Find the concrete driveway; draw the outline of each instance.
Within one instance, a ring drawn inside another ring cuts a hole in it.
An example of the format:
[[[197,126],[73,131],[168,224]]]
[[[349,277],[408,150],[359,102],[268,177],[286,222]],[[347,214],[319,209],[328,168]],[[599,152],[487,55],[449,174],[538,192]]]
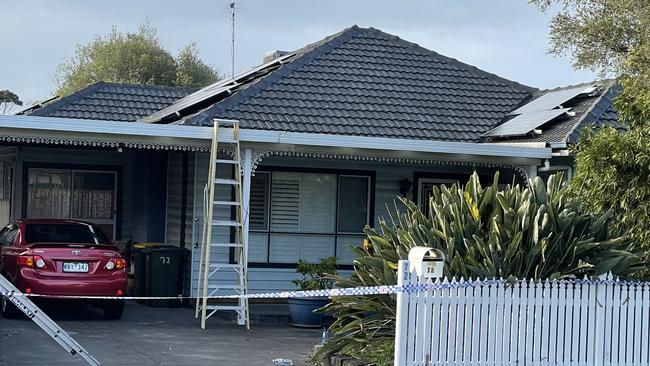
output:
[[[100,311],[83,306],[48,306],[43,308],[57,323],[74,337],[84,348],[104,365],[229,365],[272,366],[274,358],[291,358],[295,365],[307,365],[306,356],[320,340],[321,331],[291,328],[277,316],[252,317],[260,320],[252,322],[252,329],[248,331],[223,318],[214,317],[208,320],[208,330],[202,331],[193,316],[193,309],[185,308],[170,309],[166,308],[151,308],[129,302],[121,321],[108,321],[103,319]],[[14,320],[0,319],[0,365],[85,365],[82,360],[68,354],[32,322],[24,319]],[[256,309],[254,304],[250,312],[255,315]]]

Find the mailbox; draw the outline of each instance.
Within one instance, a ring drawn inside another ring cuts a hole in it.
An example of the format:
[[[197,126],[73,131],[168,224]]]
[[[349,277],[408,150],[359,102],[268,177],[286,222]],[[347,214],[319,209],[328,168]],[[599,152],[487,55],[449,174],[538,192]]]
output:
[[[443,252],[437,249],[426,247],[414,247],[409,252],[408,258],[409,262],[409,269],[411,272],[415,270],[418,276],[422,276],[433,279],[442,277],[443,275],[444,263],[445,257]]]

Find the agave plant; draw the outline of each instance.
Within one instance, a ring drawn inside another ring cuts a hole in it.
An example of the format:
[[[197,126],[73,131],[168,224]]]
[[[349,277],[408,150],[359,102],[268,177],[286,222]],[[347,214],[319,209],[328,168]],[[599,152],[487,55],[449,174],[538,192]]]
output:
[[[617,276],[628,277],[638,273],[646,267],[628,237],[613,229],[611,211],[600,217],[583,212],[577,200],[571,197],[560,174],[551,176],[546,184],[539,178],[531,179],[527,187],[511,186],[499,190],[497,173],[489,186],[482,188],[477,174],[473,174],[464,188],[458,185],[434,187],[428,209],[428,214],[424,214],[413,202],[400,197],[403,208],[394,212],[388,220],[381,220],[378,230],[366,228],[367,237],[362,247],[352,248],[356,256],[353,273],[349,277],[333,276],[338,287],[372,286],[396,283],[397,260],[407,258],[409,250],[416,246],[427,246],[442,250],[446,255],[444,275],[450,278],[559,279],[592,276],[610,272]],[[333,311],[336,320],[330,329],[333,335],[321,352],[351,354],[370,349],[384,337],[393,337],[395,314],[395,297],[390,295],[355,297],[336,297],[323,311]]]

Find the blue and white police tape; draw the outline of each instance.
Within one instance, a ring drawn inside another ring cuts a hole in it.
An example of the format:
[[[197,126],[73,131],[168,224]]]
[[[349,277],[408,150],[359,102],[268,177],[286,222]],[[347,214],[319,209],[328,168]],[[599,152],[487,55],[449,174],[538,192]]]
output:
[[[80,299],[146,300],[206,299],[237,299],[241,298],[254,299],[272,299],[295,298],[327,297],[385,295],[404,293],[412,293],[444,290],[449,289],[499,285],[510,286],[540,286],[544,287],[551,286],[590,284],[599,285],[607,285],[650,286],[650,281],[627,281],[611,279],[573,279],[533,281],[519,281],[495,280],[483,280],[457,281],[437,280],[432,283],[418,284],[371,286],[348,288],[338,288],[321,290],[299,291],[288,291],[246,294],[217,295],[201,296],[105,296],[79,295],[51,295],[43,294],[0,291],[0,295],[8,297],[13,296],[23,296],[33,298]]]

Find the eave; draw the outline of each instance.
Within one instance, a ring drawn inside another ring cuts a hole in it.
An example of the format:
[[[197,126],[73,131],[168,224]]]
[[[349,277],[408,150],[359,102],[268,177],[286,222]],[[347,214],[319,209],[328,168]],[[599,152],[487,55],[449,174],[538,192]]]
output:
[[[174,150],[207,151],[213,131],[210,127],[137,123],[44,117],[12,115],[13,116],[0,116],[0,141],[12,143],[26,142],[56,144],[114,147],[167,149]],[[323,150],[349,153],[368,152],[406,156],[431,156],[442,157],[452,160],[472,161],[476,158],[515,161],[525,164],[533,160],[550,158],[552,151],[548,147],[513,146],[495,143],[481,143],[416,140],[375,137],[321,134],[241,129],[240,140],[243,146],[267,149],[273,148]]]

